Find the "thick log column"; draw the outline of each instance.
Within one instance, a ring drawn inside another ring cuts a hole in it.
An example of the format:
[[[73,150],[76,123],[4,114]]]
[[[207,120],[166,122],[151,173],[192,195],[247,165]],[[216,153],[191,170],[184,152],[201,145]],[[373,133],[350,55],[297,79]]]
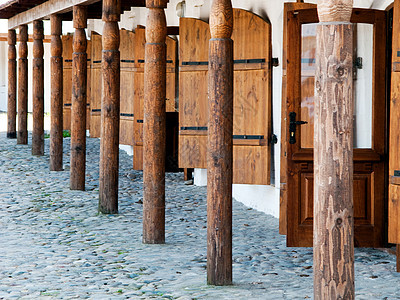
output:
[[[27,118],[28,100],[28,62],[27,58],[28,54],[28,48],[27,44],[28,38],[28,25],[20,25],[19,28],[19,50],[18,73],[18,123],[17,144],[27,144],[28,142]]]
[[[62,43],[60,35],[62,34],[62,21],[60,15],[53,15],[50,17],[51,25],[51,70],[51,121],[50,144],[50,171],[63,171],[63,70],[62,47]]]
[[[315,89],[316,94],[315,109],[314,170],[314,299],[355,299],[354,278],[354,249],[353,187],[353,80],[352,76],[353,68],[353,28],[350,20],[353,4],[352,0],[328,0],[319,2],[318,9],[320,23],[317,30],[316,66]]]
[[[120,0],[103,0],[103,13],[102,18],[104,22],[104,26],[102,40],[102,75],[103,81],[101,113],[101,133],[100,156],[100,172],[99,201],[99,211],[103,213],[118,213],[118,184],[119,162],[119,138],[120,94],[120,56],[119,47],[120,41],[118,21],[120,20]]]
[[[9,44],[8,53],[8,94],[7,115],[8,119],[7,134],[7,138],[13,138],[13,139],[17,137],[16,130],[16,114],[17,82],[17,73],[16,66],[17,68],[16,57],[16,31],[13,29],[8,31],[8,46]]]
[[[85,29],[87,25],[87,11],[85,6],[73,6],[73,25],[75,29],[73,40],[72,86],[72,98],[71,121],[71,146],[70,179],[70,188],[73,190],[85,190],[85,174],[86,152],[86,115],[87,93],[87,43]]]
[[[166,89],[166,37],[167,31],[165,14],[164,10],[167,6],[167,0],[147,0],[146,5],[148,12],[146,31],[144,90],[144,152],[143,181],[144,187],[143,210],[143,242],[150,244],[160,244],[165,242],[165,167],[166,117],[165,109]]]
[[[231,38],[233,23],[233,14],[231,0],[213,0],[210,15],[210,24],[211,38],[209,48],[209,100],[208,113],[209,117],[208,128],[207,177],[207,284],[216,285],[227,285],[232,284],[232,188],[233,166],[233,145],[232,141],[233,127],[233,42]]]
[[[39,20],[35,20],[33,23],[33,74],[33,120],[32,143],[32,155],[44,155],[44,61],[43,57],[44,53],[43,40],[44,36],[43,27],[43,21]]]

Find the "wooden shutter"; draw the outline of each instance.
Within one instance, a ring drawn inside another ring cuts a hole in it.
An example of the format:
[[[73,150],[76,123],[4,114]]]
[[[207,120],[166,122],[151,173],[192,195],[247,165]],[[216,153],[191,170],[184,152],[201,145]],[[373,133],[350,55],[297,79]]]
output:
[[[242,184],[260,184],[265,185],[270,183],[270,145],[269,141],[271,134],[271,25],[260,17],[250,12],[239,9],[234,9],[234,26],[233,30],[235,70],[234,75],[234,114],[233,121],[234,125],[233,138],[234,147],[233,152],[234,173],[232,182]],[[208,85],[207,73],[208,69],[208,47],[210,36],[208,24],[200,20],[189,18],[180,18],[180,92],[179,103],[180,110],[179,163],[180,168],[206,168],[207,133],[208,113],[208,97],[207,93]]]
[[[87,111],[86,118],[87,116],[86,123],[86,129],[89,130],[90,130],[90,119],[91,109],[90,105],[91,97],[91,52],[91,40],[88,40],[87,43]]]
[[[180,43],[179,47],[180,53],[179,94],[179,168],[207,168],[206,157],[207,144],[208,108],[208,46],[210,38],[209,24],[198,19],[188,18],[180,18]]]
[[[134,51],[135,60],[134,81],[133,85],[134,87],[134,102],[133,106],[134,112],[134,148],[133,165],[133,169],[138,170],[143,170],[143,131],[144,109],[144,105],[143,101],[144,95],[144,74],[145,52],[145,28],[142,26],[138,26],[135,32]]]
[[[91,106],[90,123],[90,137],[100,137],[101,119],[101,104],[102,82],[101,62],[102,58],[102,36],[92,31],[91,38],[91,98],[90,102]]]
[[[251,184],[266,185],[270,184],[270,162],[271,112],[271,76],[272,72],[271,67],[271,24],[251,12],[240,9],[234,9],[234,26],[232,36],[234,43],[234,101],[233,134],[233,182],[237,184]]]
[[[133,105],[134,101],[134,90],[133,86],[134,78],[135,57],[134,54],[135,34],[130,31],[122,29],[120,32],[120,58],[121,62],[120,103],[120,139],[119,137],[120,144],[129,145],[134,145],[134,129],[133,125],[134,117]]]
[[[72,68],[73,38],[73,34],[62,36],[62,40],[63,50],[62,54],[63,58],[63,130],[71,130],[71,122],[72,88]],[[88,130],[90,127],[90,102],[91,82],[90,78],[91,70],[91,43],[90,39],[87,43],[87,108],[87,121],[86,126]]]
[[[62,43],[63,49],[62,53],[63,61],[63,130],[71,130],[71,110],[72,86],[72,49],[73,35],[63,35],[62,38]]]
[[[395,0],[393,10],[393,28],[392,51],[391,95],[390,106],[390,119],[389,142],[389,199],[388,242],[396,244],[400,244],[400,150],[400,133],[399,129],[400,125],[400,41],[397,37],[400,31],[400,25],[397,21],[400,17],[400,0]]]
[[[134,83],[134,102],[133,106],[134,116],[134,146],[133,169],[138,170],[143,170],[143,133],[144,111],[144,75],[145,53],[145,28],[142,26],[138,26],[135,32],[134,47],[135,56]],[[166,102],[167,122],[167,131],[171,127],[169,123],[173,123],[177,109],[176,108],[176,92],[177,88],[176,83],[177,42],[174,38],[167,36],[166,40],[167,50],[167,65]],[[175,142],[169,137],[171,134],[167,132],[167,149],[172,151],[167,151],[166,165],[175,159],[174,147],[168,147]]]

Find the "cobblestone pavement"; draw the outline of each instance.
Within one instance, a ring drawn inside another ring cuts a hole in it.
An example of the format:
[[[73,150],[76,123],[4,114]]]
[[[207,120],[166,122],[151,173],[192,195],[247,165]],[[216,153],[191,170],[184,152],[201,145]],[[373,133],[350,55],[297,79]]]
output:
[[[312,248],[285,248],[285,237],[278,235],[278,219],[248,208],[234,201],[233,228],[233,259],[234,285],[227,287],[206,286],[206,187],[184,186],[182,173],[166,175],[166,245],[145,245],[141,244],[142,220],[142,173],[131,169],[132,158],[120,151],[120,215],[102,215],[97,213],[98,197],[98,183],[99,139],[87,139],[87,191],[69,191],[69,139],[64,139],[65,172],[48,172],[48,140],[46,140],[46,155],[42,157],[32,157],[30,146],[16,145],[16,140],[6,139],[4,131],[0,137],[0,299],[62,299],[81,298],[104,299],[311,299],[313,294]],[[356,289],[357,299],[400,299],[400,275],[395,272],[395,257],[387,252],[375,249],[356,249]]]

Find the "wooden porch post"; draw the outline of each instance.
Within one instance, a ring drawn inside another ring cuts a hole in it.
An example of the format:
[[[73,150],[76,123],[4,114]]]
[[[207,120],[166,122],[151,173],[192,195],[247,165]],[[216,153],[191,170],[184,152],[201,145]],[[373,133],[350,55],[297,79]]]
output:
[[[16,139],[16,113],[17,85],[16,78],[17,74],[16,65],[17,67],[16,58],[16,33],[15,29],[8,30],[8,46],[9,44],[8,53],[8,96],[7,113],[8,121],[7,134],[7,138],[11,138]]]
[[[233,167],[233,145],[232,141],[233,127],[233,42],[231,38],[233,26],[233,13],[231,0],[213,0],[210,15],[210,24],[211,38],[209,46],[209,100],[208,113],[209,117],[208,126],[207,175],[207,256],[207,283],[213,285],[227,285],[232,284],[232,189]]]
[[[354,299],[355,295],[354,280],[354,249],[353,184],[353,80],[352,76],[353,72],[353,28],[350,20],[353,4],[352,0],[328,0],[318,2],[319,23],[317,31],[315,95],[314,177],[314,299]]]
[[[143,243],[154,244],[160,244],[165,242],[165,166],[166,118],[165,105],[166,97],[166,37],[167,31],[165,14],[164,10],[167,6],[167,0],[146,0],[146,6],[148,10],[146,29],[145,63],[144,86],[144,117],[143,138],[144,144],[143,148],[144,152],[143,179],[144,190],[143,205]]]
[[[87,92],[87,42],[85,30],[87,23],[87,11],[86,6],[80,6],[78,5],[73,7],[73,25],[75,29],[73,40],[72,86],[71,132],[71,141],[70,188],[73,190],[85,190],[85,174],[86,152],[86,114]]]
[[[50,16],[51,26],[51,71],[51,121],[50,144],[50,171],[63,171],[63,68],[62,47],[62,43],[60,35],[62,34],[62,21],[59,15],[54,14]]]
[[[100,156],[100,175],[99,198],[99,211],[103,213],[118,213],[118,184],[119,162],[119,138],[120,104],[120,54],[119,49],[120,39],[118,22],[120,19],[120,0],[103,0],[103,11],[102,18],[104,22],[104,26],[102,40],[102,80],[103,80],[101,112],[101,133]]]
[[[19,50],[18,73],[18,125],[17,140],[17,144],[28,144],[27,118],[28,100],[28,58],[27,60],[28,52],[28,48],[27,44],[28,38],[28,25],[20,25],[19,28]]]
[[[43,28],[43,20],[35,20],[33,23],[33,67],[32,71],[33,85],[33,120],[32,143],[32,155],[44,155],[44,61],[43,57],[44,53],[43,42],[44,35]]]

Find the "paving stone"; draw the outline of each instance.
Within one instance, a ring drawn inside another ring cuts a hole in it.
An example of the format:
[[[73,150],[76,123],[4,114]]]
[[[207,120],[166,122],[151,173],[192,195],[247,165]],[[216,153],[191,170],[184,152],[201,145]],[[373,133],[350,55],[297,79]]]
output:
[[[233,206],[233,271],[234,285],[229,287],[206,286],[206,188],[185,184],[182,173],[168,173],[166,179],[166,245],[142,245],[142,208],[143,186],[142,172],[131,170],[132,158],[120,150],[119,215],[102,215],[97,212],[98,203],[99,139],[87,139],[87,178],[86,191],[69,191],[69,156],[70,138],[64,139],[64,172],[49,172],[49,140],[45,139],[46,155],[41,157],[32,157],[30,146],[16,145],[16,140],[5,139],[5,133],[1,131],[0,136],[0,299],[87,299],[311,299],[313,295],[312,248],[286,248],[285,237],[278,234],[279,223],[276,218],[246,207],[235,200]],[[395,272],[395,256],[379,249],[355,249],[356,293],[358,299],[400,299],[400,275]]]

